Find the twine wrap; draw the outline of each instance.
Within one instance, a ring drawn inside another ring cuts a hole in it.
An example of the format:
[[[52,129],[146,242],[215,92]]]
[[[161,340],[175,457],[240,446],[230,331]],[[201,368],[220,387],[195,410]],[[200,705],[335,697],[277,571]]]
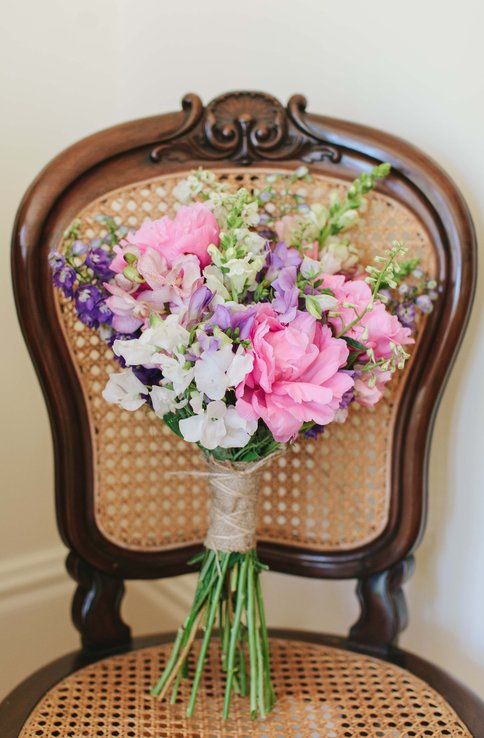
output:
[[[205,547],[216,551],[244,553],[256,547],[256,516],[257,494],[260,487],[263,467],[274,458],[273,454],[257,462],[239,462],[219,461],[210,456],[207,460],[209,470],[208,479],[210,498],[209,527],[204,543]]]

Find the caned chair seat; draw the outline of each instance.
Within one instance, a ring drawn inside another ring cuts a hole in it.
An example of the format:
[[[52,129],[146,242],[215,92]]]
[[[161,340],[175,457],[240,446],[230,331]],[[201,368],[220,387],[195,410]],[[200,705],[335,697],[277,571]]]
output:
[[[190,719],[185,716],[188,692],[182,687],[175,705],[152,698],[149,689],[157,679],[170,651],[170,643],[142,648],[100,660],[76,671],[57,683],[38,702],[20,731],[19,738],[219,738],[245,738],[251,736],[266,738],[396,738],[437,736],[468,737],[472,735],[446,700],[430,685],[404,668],[375,657],[319,643],[272,638],[273,678],[278,700],[273,712],[264,720],[251,721],[248,715],[248,700],[234,696],[230,720],[222,720],[224,675],[220,668],[218,643],[212,643],[209,664],[205,671],[195,715]]]

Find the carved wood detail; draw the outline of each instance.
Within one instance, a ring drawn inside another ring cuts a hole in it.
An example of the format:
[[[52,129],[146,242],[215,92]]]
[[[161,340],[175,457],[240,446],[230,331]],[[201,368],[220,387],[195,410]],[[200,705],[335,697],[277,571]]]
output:
[[[198,95],[191,94],[183,97],[182,108],[186,115],[178,130],[161,140],[151,151],[152,162],[168,161],[181,163],[196,160],[231,160],[245,166],[257,161],[300,160],[307,163],[319,161],[326,158],[336,162],[340,160],[341,154],[338,148],[330,145],[316,132],[312,130],[305,117],[306,101],[302,95],[294,95],[285,109],[276,98],[264,93],[244,91],[229,93],[217,97],[204,108]]]

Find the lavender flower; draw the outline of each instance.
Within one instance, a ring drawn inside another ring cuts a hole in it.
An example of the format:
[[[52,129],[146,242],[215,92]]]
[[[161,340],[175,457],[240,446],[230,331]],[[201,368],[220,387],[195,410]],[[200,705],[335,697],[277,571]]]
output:
[[[211,326],[215,325],[225,332],[229,329],[232,333],[237,332],[237,337],[241,340],[245,340],[249,338],[255,318],[256,310],[254,309],[236,310],[229,308],[225,305],[218,304],[210,321]]]
[[[275,276],[283,269],[290,267],[298,268],[302,262],[302,258],[297,250],[293,248],[288,248],[284,242],[278,242],[274,249],[270,249],[268,253],[267,262],[268,266],[265,278],[268,282],[272,282]]]
[[[432,301],[428,295],[422,294],[417,297],[415,302],[417,306],[423,313],[427,314],[432,312],[433,308]]]
[[[187,324],[189,325],[199,321],[205,309],[209,304],[213,297],[213,293],[207,286],[201,286],[194,291],[190,298],[187,314]]]
[[[81,240],[78,239],[73,242],[71,249],[71,253],[75,256],[79,256],[85,254],[88,248],[88,245]]]
[[[396,315],[402,325],[411,329],[414,330],[415,326],[416,314],[416,310],[415,305],[411,302],[406,302],[399,304],[396,310]]]
[[[272,302],[272,306],[275,311],[280,314],[279,319],[281,323],[290,323],[295,319],[299,300],[299,289],[296,285],[296,279],[297,273],[296,268],[292,266],[282,269],[277,280],[272,283],[276,297]]]

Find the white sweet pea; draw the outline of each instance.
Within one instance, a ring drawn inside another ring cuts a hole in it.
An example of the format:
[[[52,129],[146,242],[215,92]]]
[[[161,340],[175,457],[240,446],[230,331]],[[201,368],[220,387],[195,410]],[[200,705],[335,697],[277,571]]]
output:
[[[195,395],[190,403],[196,414],[179,422],[179,429],[184,439],[190,442],[199,443],[208,450],[212,450],[218,447],[227,448],[237,447],[242,448],[247,444],[257,427],[257,421],[248,421],[241,417],[233,406],[227,406],[222,400],[209,402],[205,410],[203,409],[200,396]]]
[[[125,369],[118,373],[112,373],[102,393],[103,398],[110,404],[115,404],[126,410],[134,411],[141,407],[145,402],[148,391],[146,386],[135,376],[131,369]]]
[[[151,391],[149,393],[152,403],[154,414],[161,418],[168,413],[173,412],[187,404],[186,397],[177,403],[177,395],[175,391],[163,386],[153,386]]]
[[[243,347],[239,346],[236,353],[233,353],[231,344],[227,344],[215,351],[204,351],[195,365],[194,378],[198,390],[213,400],[221,400],[225,395],[228,388],[236,387],[251,370],[253,365],[253,357],[244,351]]]
[[[194,376],[194,369],[193,365],[186,361],[184,355],[175,352],[173,356],[169,356],[162,354],[156,354],[153,358],[153,363],[161,368],[166,383],[171,383],[176,396],[183,394],[192,381]]]
[[[147,365],[155,363],[154,358],[161,349],[170,353],[176,349],[187,346],[189,338],[189,332],[179,324],[180,316],[172,314],[159,321],[153,326],[145,330],[138,339],[116,340],[113,345],[113,351],[118,356],[122,356],[129,366],[138,365]]]

